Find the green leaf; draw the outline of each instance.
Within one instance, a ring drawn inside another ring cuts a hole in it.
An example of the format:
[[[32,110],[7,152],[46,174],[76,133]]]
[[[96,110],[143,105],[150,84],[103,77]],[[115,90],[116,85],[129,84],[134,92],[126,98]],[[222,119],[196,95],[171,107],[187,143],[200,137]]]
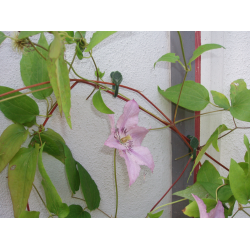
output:
[[[44,31],[21,31],[19,34],[18,39],[22,39],[27,38],[29,37],[40,33]]]
[[[159,211],[161,212],[154,213],[154,214],[150,212],[149,214],[148,212],[148,216],[151,218],[158,218],[163,214],[164,210]]]
[[[20,70],[22,79],[26,87],[27,86],[28,86],[39,83],[49,81],[48,71],[47,69],[46,62],[36,51],[32,51],[28,53],[24,53],[20,62]],[[39,99],[44,99],[52,94],[53,90],[52,89],[48,89],[37,92],[32,93],[35,98]],[[46,39],[43,32],[42,34],[41,32],[40,40],[39,38],[38,44],[48,49],[48,44]],[[48,57],[48,52],[41,48],[37,47],[36,47],[39,52],[45,57]],[[40,86],[32,88],[31,89],[32,91],[35,90],[48,87],[52,85],[47,84]]]
[[[212,135],[210,137],[204,147],[203,146],[197,157],[194,164],[192,171],[190,173],[189,177],[190,177],[194,169],[201,159],[204,154],[211,144],[213,144],[214,147],[218,152],[219,150],[217,143],[218,138],[219,134],[229,129],[223,124],[216,128],[216,129]]]
[[[0,31],[0,46],[1,44],[6,38],[5,34],[4,33]]]
[[[218,197],[219,200],[223,202],[227,202],[228,200],[233,194],[229,185],[226,185],[219,188],[217,193]],[[199,182],[210,195],[215,199],[216,199],[216,191],[219,186],[221,186],[222,185],[217,183],[203,182]]]
[[[91,218],[91,216],[88,212],[83,210],[83,208],[79,205],[70,205],[69,207],[70,211],[67,217],[65,218]]]
[[[68,44],[70,44],[74,43],[73,38],[71,39],[67,37],[64,39],[66,40]],[[66,31],[69,36],[74,37],[74,31]]]
[[[80,39],[85,38],[86,32],[87,31],[77,31],[75,34],[75,38],[78,39]]]
[[[98,72],[98,75],[101,79],[105,74],[105,72],[102,73],[99,68],[97,68]],[[95,71],[95,75],[97,78],[97,71]]]
[[[78,162],[76,162],[77,164],[78,169],[80,177],[80,182],[82,191],[89,210],[93,210],[98,208],[100,203],[100,196],[98,188],[95,182],[91,177],[89,174],[82,165]]]
[[[63,218],[67,217],[68,213],[69,215],[70,210],[67,204],[63,203],[62,203],[59,208],[58,211],[58,216],[59,218]]]
[[[32,188],[32,183],[33,183],[36,170],[37,160],[39,150],[39,146],[40,145],[36,144],[35,148],[21,148],[18,152],[10,162],[8,172],[8,182],[12,201],[13,205],[14,215],[15,217],[19,217],[22,211],[25,211],[30,193]]]
[[[84,51],[87,52],[88,52],[94,48],[95,46],[108,37],[113,34],[117,32],[115,31],[98,31],[94,33],[86,50]]]
[[[218,199],[223,202],[228,202],[228,201],[233,195],[232,191],[229,185],[224,185],[226,186],[221,186],[223,187],[219,188],[218,193]]]
[[[228,110],[230,109],[230,105],[228,100],[226,96],[221,93],[220,93],[216,91],[211,91],[211,93],[213,97],[214,103],[220,107],[226,109],[224,110]]]
[[[220,175],[217,169],[207,160],[206,160],[201,167],[198,172],[197,176],[197,180],[199,183],[204,182],[213,183],[221,185],[223,184],[223,182],[220,178],[219,180]]]
[[[244,161],[248,163],[248,152],[247,150],[244,156]]]
[[[237,201],[242,204],[247,204],[249,199],[250,199],[250,176],[245,174],[244,170],[237,164],[237,162],[232,159],[231,160],[230,168],[229,170],[229,174],[230,186],[233,194]]]
[[[239,162],[238,164],[243,170],[246,176],[248,173],[248,165],[249,167],[248,163],[244,162]]]
[[[199,209],[196,201],[193,201],[193,202],[186,206],[182,211],[184,214],[190,217],[199,218],[200,216]],[[202,197],[202,199],[205,204],[207,209],[207,213],[208,213],[215,207],[217,203],[216,200],[212,199],[203,199]]]
[[[231,82],[230,89],[230,95],[231,103],[234,103],[236,94],[237,94],[243,90],[246,90],[247,88],[247,86],[244,80],[242,79],[237,79],[239,80],[235,80],[232,84]]]
[[[19,218],[39,218],[40,212],[36,211],[22,211],[20,215],[19,214]]]
[[[160,61],[166,61],[171,63],[175,63],[175,62],[180,60],[179,56],[176,56],[175,53],[168,53],[166,54],[161,57],[154,63],[154,68],[156,64],[156,63]]]
[[[0,173],[15,155],[19,150],[21,146],[25,141],[26,140],[29,133],[29,131],[25,129],[22,125],[16,124],[12,124],[5,129],[0,137]]]
[[[250,90],[246,89],[239,92],[235,95],[231,104],[230,112],[233,117],[238,119],[244,121],[250,122]]]
[[[97,110],[103,113],[108,114],[114,114],[114,112],[107,107],[102,98],[100,90],[99,90],[93,95],[92,102],[93,100],[93,104]]]
[[[247,149],[248,153],[249,156],[250,154],[250,147],[248,138],[245,134],[244,137],[244,143]],[[250,165],[250,158],[248,158],[248,163],[247,161],[249,167]],[[248,168],[248,175],[250,175],[250,168]]]
[[[70,116],[71,101],[70,82],[69,78],[69,74],[66,62],[64,60],[64,49],[62,49],[58,59],[51,59],[48,57],[46,61],[51,85],[55,94],[59,109],[61,116],[63,111],[65,115],[65,117],[70,128],[72,128]]]
[[[19,97],[4,101],[5,102],[0,102],[0,109],[6,117],[16,123],[19,123],[25,126],[31,127],[32,126],[36,123],[36,118],[39,114],[39,109],[37,104],[34,100],[29,97],[25,95]],[[14,89],[8,87],[0,86],[0,94],[6,93],[11,91]],[[0,97],[0,101],[1,100],[21,94],[20,92],[16,92],[6,96]]]
[[[65,156],[65,166],[68,179],[69,183],[70,186],[73,193],[75,194],[75,192],[79,190],[80,183],[79,174],[79,173],[76,167],[76,163],[74,159],[70,150],[67,145],[63,144]]]
[[[83,58],[83,54],[78,44],[76,44],[76,54],[79,60],[82,60]]]
[[[195,60],[197,58],[203,53],[210,50],[215,49],[222,48],[226,49],[222,46],[217,44],[206,44],[199,46],[193,53],[193,55],[191,59],[190,59],[188,64],[192,64],[190,63]]]
[[[192,195],[192,194],[196,195],[201,198],[208,198],[213,199],[213,197],[204,189],[200,183],[197,182],[192,185],[192,186],[187,188],[184,190],[179,191],[174,193],[173,195],[176,195],[181,197],[186,198],[192,201],[194,201],[195,200]]]
[[[185,81],[182,91],[179,103],[179,106],[183,107],[187,109],[195,111],[199,111],[203,109],[208,105],[209,101],[209,93],[206,88],[202,85],[193,81]],[[158,91],[162,96],[176,104],[178,100],[182,84],[178,84],[169,88],[165,91],[161,90],[158,86]]]
[[[44,146],[44,144],[43,144],[40,150],[38,158],[38,168],[40,173],[42,177],[42,183],[44,190],[46,198],[46,203],[47,207],[50,212],[62,217],[66,215],[67,217],[67,211],[69,212],[66,207],[62,202],[61,198],[58,193],[56,189],[50,179],[43,165],[42,158],[42,154]]]
[[[230,207],[228,211],[228,216],[231,216],[233,212],[234,206],[236,201],[234,196],[233,196],[229,199],[228,203]]]
[[[63,146],[65,143],[64,139],[57,133],[53,130],[48,128],[47,131],[40,133],[40,136],[43,144],[44,142],[45,144],[43,151],[51,155],[63,163],[65,163],[65,159],[64,148]],[[40,139],[37,133],[33,138],[30,143],[31,146],[34,146],[35,143],[39,143],[40,145]]]
[[[53,34],[54,35],[54,39],[51,44],[49,48],[49,58],[52,59],[57,59],[61,53],[61,51],[63,48],[63,44],[60,36],[58,32],[56,31],[54,31]]]

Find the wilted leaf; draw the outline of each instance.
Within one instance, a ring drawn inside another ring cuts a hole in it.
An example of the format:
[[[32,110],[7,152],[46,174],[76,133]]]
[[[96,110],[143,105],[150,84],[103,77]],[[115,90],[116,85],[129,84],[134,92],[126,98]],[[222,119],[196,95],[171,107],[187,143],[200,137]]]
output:
[[[18,152],[10,162],[9,164],[8,177],[8,182],[12,201],[13,205],[14,214],[15,218],[20,216],[21,212],[25,211],[30,193],[32,188],[32,183],[33,183],[36,170],[37,160],[39,150],[39,146],[40,145],[36,144],[35,148],[21,148]]]
[[[62,49],[60,53],[59,58],[55,59],[53,59],[47,58],[46,63],[47,61],[47,66],[51,84],[56,97],[56,98],[61,116],[63,111],[65,115],[65,117],[70,128],[72,128],[70,116],[71,102],[70,82],[69,78],[69,74],[66,62],[64,60],[64,49]]]
[[[3,132],[0,138],[0,173],[15,155],[19,150],[21,146],[25,141],[26,140],[29,133],[29,131],[25,129],[22,125],[17,124],[13,124],[9,126],[3,131]]]
[[[221,93],[220,93],[216,91],[211,91],[212,97],[213,95],[214,103],[220,107],[226,109],[224,110],[228,110],[230,109],[230,105],[228,100],[226,96]]]

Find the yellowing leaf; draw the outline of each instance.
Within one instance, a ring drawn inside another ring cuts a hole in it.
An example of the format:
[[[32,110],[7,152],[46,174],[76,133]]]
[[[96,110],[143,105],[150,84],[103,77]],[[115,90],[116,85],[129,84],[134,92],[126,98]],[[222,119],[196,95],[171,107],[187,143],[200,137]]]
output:
[[[18,152],[10,162],[8,172],[8,182],[12,201],[13,205],[14,215],[15,217],[19,217],[22,212],[25,211],[28,200],[32,187],[32,183],[33,183],[36,170],[37,160],[39,150],[39,146],[40,145],[36,144],[35,148],[21,148]]]
[[[63,111],[65,115],[65,117],[70,128],[72,128],[70,115],[71,103],[71,98],[70,85],[69,74],[66,62],[64,60],[64,50],[61,50],[59,57],[56,59],[52,59],[48,57],[46,61],[51,85],[55,94],[59,109],[61,116]]]

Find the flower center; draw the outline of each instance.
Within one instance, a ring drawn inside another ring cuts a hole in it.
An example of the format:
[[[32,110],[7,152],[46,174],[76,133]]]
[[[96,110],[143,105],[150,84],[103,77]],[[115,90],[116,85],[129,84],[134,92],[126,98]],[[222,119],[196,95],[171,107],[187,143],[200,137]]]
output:
[[[133,144],[133,139],[128,133],[127,135],[127,131],[124,127],[122,130],[121,128],[120,134],[118,129],[116,129],[114,136],[114,138],[118,140],[120,144],[124,145],[128,153],[129,152],[132,150]]]
[[[120,142],[123,144],[125,144],[127,141],[132,140],[132,137],[129,135],[126,136],[120,139]]]

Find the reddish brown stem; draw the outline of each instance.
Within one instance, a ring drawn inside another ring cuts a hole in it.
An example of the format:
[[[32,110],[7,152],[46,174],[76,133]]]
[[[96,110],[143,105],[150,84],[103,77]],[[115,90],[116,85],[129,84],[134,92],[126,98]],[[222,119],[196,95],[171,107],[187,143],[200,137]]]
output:
[[[219,165],[228,171],[229,171],[229,169],[223,165],[211,156],[207,153],[205,152],[206,157],[207,156]]]
[[[119,86],[133,91],[138,93],[145,99],[154,107],[169,121],[171,125],[170,128],[171,129],[177,133],[191,150],[193,150],[188,142],[189,141],[187,137],[186,137],[182,134],[179,131],[169,118],[155,105],[144,95],[139,91],[130,87],[124,86],[125,85],[121,85]],[[81,79],[72,79],[70,80],[74,80],[95,86],[96,85],[88,81]],[[93,81],[94,82],[106,84],[112,85],[116,85],[114,84],[109,82]],[[162,122],[166,125],[167,125],[168,127],[169,123],[165,123],[161,120],[155,117],[157,119]],[[119,96],[119,98],[124,100],[128,101],[126,98]],[[113,92],[111,91],[105,91],[112,94],[113,96]],[[142,111],[146,112],[145,110]]]
[[[29,204],[27,201],[27,211],[30,211]]]
[[[27,89],[32,88],[43,85],[50,83],[49,81],[45,82],[40,83],[25,87],[15,90],[4,93],[0,95],[0,97],[2,97],[16,92],[20,92],[19,91]]]
[[[53,108],[49,114],[50,115],[52,115],[55,109],[57,108],[58,104],[56,104]],[[43,128],[45,126],[50,117],[47,117],[44,122],[43,124]],[[75,87],[78,82],[77,81],[70,87],[71,89],[71,90]]]
[[[180,175],[177,179],[171,186],[167,191],[162,197],[153,207],[150,211],[150,213],[153,209],[154,211],[154,209],[162,200],[168,193],[178,181],[181,177],[187,168],[191,160],[191,158],[189,158],[188,162]]]

